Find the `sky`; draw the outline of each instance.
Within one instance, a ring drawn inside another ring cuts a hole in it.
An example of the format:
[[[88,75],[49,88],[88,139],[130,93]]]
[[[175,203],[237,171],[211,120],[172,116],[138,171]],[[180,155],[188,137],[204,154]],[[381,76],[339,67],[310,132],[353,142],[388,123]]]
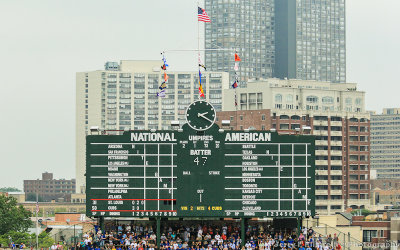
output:
[[[160,52],[165,50],[197,48],[197,0],[172,0],[168,1],[156,0],[120,0],[116,1],[94,0],[0,0],[0,9],[0,112],[1,116],[0,129],[2,134],[0,148],[0,187],[12,187],[23,188],[23,180],[41,178],[41,173],[46,171],[54,173],[55,178],[75,179],[75,73],[79,72],[103,69],[105,61],[136,60],[160,60]],[[366,91],[366,108],[380,113],[384,107],[399,107],[400,81],[398,75],[400,68],[400,16],[397,12],[400,8],[400,0],[346,0],[347,82],[358,82],[358,90]],[[183,52],[172,52],[167,54],[171,70],[191,70],[195,68],[197,60],[193,53]]]

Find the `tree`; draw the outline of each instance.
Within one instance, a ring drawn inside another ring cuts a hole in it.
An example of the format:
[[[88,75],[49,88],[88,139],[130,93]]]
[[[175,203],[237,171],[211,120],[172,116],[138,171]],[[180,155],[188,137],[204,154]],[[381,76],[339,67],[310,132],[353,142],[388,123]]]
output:
[[[362,216],[369,216],[367,215],[375,213],[371,211],[366,209],[353,209],[355,210],[351,211],[352,215],[357,215],[361,213]]]
[[[2,187],[1,189],[0,187],[0,192],[20,192],[22,191],[14,187]]]
[[[39,245],[40,248],[47,248],[51,247],[54,242],[54,240],[49,234],[44,231],[41,233],[40,233],[38,237]],[[35,236],[35,234],[31,234],[34,236]],[[36,240],[35,241],[36,243]]]
[[[7,197],[3,195],[0,195],[0,235],[6,234],[11,231],[20,232],[26,232],[28,228],[32,226],[33,223],[30,219],[32,213],[24,208],[22,205],[17,206],[17,200],[13,197]]]
[[[20,244],[23,243],[27,246],[36,246],[36,235],[35,233],[31,234],[24,232],[17,232],[11,231],[6,234],[2,235],[0,235],[0,243],[3,247],[5,246],[9,246],[12,242],[16,244]],[[44,231],[43,232],[39,234],[38,239],[40,248],[46,248],[50,247],[54,243],[54,239],[49,236],[49,234]]]
[[[25,232],[17,232],[11,231],[6,234],[2,235],[0,235],[0,244],[2,244],[4,246],[9,246],[11,243],[12,242],[16,244],[20,244],[23,243],[26,245],[30,245],[32,239],[30,234]],[[32,238],[35,239],[35,238],[36,237]]]

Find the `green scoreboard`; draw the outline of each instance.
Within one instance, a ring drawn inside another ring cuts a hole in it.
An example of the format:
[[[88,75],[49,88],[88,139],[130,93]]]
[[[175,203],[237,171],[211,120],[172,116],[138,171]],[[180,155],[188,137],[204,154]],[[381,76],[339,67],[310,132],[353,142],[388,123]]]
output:
[[[307,135],[281,135],[267,131],[232,131],[222,130],[215,124],[212,116],[206,117],[212,112],[204,112],[203,107],[195,117],[203,118],[211,124],[194,123],[194,117],[178,131],[128,131],[120,135],[87,135],[86,172],[87,216],[119,217],[288,217],[311,216],[315,215],[315,192],[314,137]]]

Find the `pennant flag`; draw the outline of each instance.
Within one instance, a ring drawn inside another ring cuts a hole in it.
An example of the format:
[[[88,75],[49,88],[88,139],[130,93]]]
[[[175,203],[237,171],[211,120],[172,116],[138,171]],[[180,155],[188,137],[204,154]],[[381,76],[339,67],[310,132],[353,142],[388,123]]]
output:
[[[166,88],[167,86],[165,82],[164,82],[160,85],[159,89],[162,90]]]
[[[166,70],[166,66],[167,67],[164,63],[161,67],[162,70]]]
[[[201,64],[199,64],[199,68],[200,67],[204,68],[205,71],[206,69],[205,65]]]
[[[166,63],[166,59],[164,55],[164,52],[160,53],[162,54],[162,61],[163,61],[165,66],[167,67],[170,66]]]
[[[205,10],[199,7],[198,8],[198,21],[207,22],[211,22],[211,21]]]
[[[200,83],[199,91],[200,97],[205,97],[203,89],[201,84]]]
[[[167,82],[169,78],[169,77],[165,71],[164,73],[164,82]]]
[[[235,53],[235,62],[240,61],[241,61],[241,60],[237,53]]]
[[[238,87],[237,81],[235,79],[235,81],[232,85],[232,86],[234,89]]]
[[[158,97],[165,97],[166,95],[165,90],[163,90],[158,93],[157,94]]]
[[[238,71],[239,67],[239,66],[237,62],[235,62],[234,70],[237,71]]]

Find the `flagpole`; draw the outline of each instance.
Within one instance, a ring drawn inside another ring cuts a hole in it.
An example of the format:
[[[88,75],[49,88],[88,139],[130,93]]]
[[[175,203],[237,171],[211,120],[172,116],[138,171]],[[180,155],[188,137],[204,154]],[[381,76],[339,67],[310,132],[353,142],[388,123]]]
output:
[[[36,212],[36,249],[38,249],[38,194],[36,191],[36,210],[35,208]]]
[[[198,54],[198,60],[197,65],[198,63],[199,79],[199,89],[201,86],[201,82],[200,65],[200,22],[198,18],[197,17],[198,21],[198,46],[197,50]],[[200,6],[199,1],[197,1],[197,8],[198,6],[197,10]],[[199,91],[199,94],[198,99],[201,99],[201,95]]]

